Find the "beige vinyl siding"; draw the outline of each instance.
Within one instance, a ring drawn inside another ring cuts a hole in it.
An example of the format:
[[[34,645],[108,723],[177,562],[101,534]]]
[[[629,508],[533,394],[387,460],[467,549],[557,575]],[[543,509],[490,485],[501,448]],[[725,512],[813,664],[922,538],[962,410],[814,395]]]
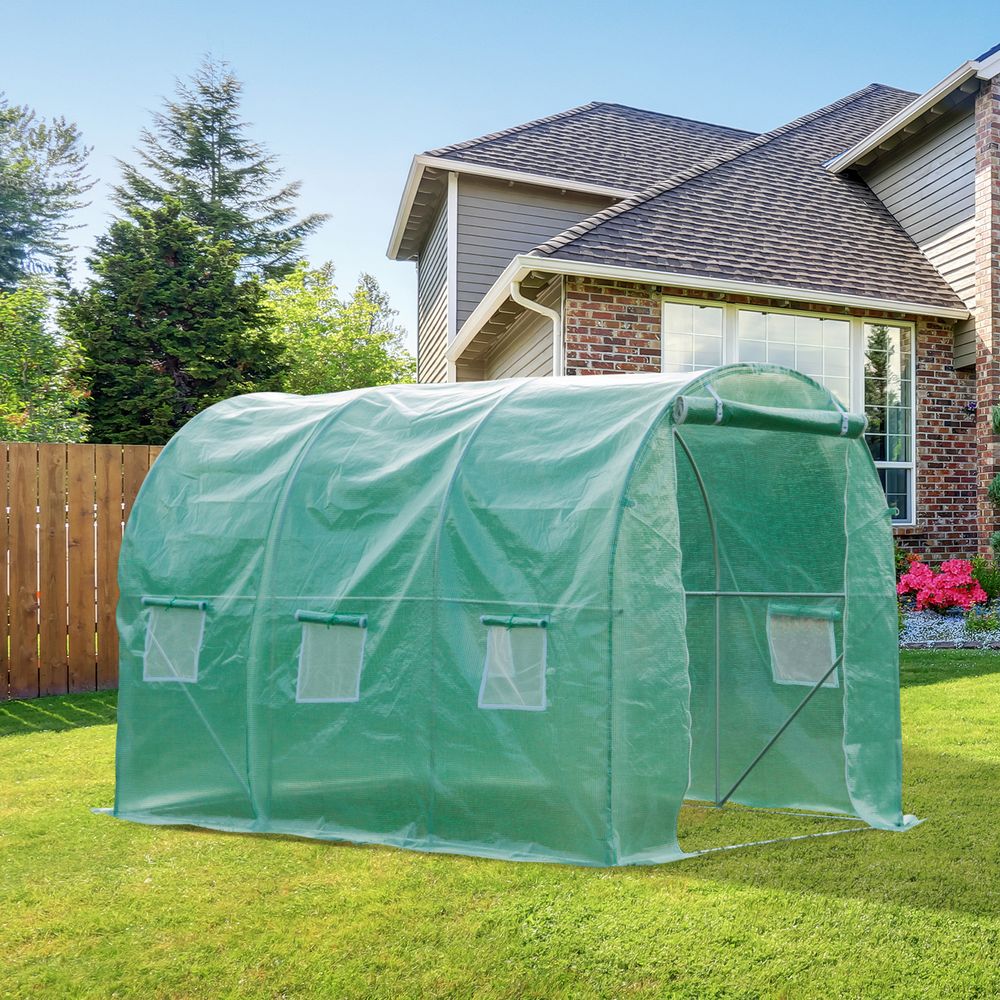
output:
[[[539,314],[526,310],[500,338],[498,342],[486,357],[483,367],[483,376],[487,379],[553,375],[553,325],[551,320]],[[561,311],[561,279],[557,279],[544,289],[536,298],[542,304]]]
[[[447,368],[446,353],[448,336],[447,325],[448,293],[447,268],[447,203],[443,200],[417,263],[417,382],[442,382],[447,380]]]
[[[954,338],[954,358],[953,363],[955,368],[966,368],[975,366],[977,353],[977,345],[975,321],[971,319],[959,324],[956,328]]]
[[[457,329],[461,326],[515,255],[529,250],[613,203],[613,199],[603,197],[509,183],[463,175],[459,177],[457,215]]]
[[[975,303],[975,129],[972,111],[950,117],[926,134],[921,134],[894,154],[876,162],[865,174],[865,180],[931,262],[971,310]]]

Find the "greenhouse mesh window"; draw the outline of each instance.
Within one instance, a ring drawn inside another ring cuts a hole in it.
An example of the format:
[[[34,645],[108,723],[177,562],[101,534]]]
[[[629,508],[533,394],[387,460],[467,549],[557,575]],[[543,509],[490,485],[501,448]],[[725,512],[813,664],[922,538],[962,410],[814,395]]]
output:
[[[777,607],[770,607],[768,614],[767,630],[770,649],[773,678],[776,683],[783,684],[814,686],[829,672],[836,658],[836,644],[833,617],[804,609]],[[833,671],[823,682],[823,687],[839,687],[838,672]]]
[[[203,639],[206,615],[204,607],[155,605],[149,607],[146,634],[146,640],[143,669],[143,680],[152,682],[169,681],[188,683],[197,683],[199,656]]]
[[[478,703],[480,708],[542,711],[547,707],[545,678],[547,645],[546,621],[542,619],[522,619],[514,618],[503,620],[485,617],[481,620],[487,628],[486,654]]]
[[[368,620],[360,616],[311,616],[299,611],[298,617],[302,624],[302,634],[299,656],[296,700],[301,703],[343,703],[359,701]]]

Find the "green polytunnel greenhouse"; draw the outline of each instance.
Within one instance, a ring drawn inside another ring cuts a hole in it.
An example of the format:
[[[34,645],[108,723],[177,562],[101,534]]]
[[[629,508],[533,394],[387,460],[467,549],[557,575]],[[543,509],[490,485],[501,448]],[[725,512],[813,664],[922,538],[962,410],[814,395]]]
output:
[[[381,387],[322,396],[250,395],[223,402],[195,417],[166,447],[146,479],[128,523],[120,563],[121,683],[115,816],[140,822],[286,834],[507,858],[608,866],[681,859],[676,820],[684,800],[844,815],[883,829],[904,829],[914,821],[902,813],[898,659],[890,514],[863,437],[864,419],[844,412],[824,388],[791,370],[744,363],[694,375],[516,379],[493,382]]]

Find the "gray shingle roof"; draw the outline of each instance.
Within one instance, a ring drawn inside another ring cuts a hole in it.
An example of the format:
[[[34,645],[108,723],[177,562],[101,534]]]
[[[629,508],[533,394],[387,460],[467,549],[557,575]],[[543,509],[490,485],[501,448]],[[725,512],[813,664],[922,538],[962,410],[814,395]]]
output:
[[[608,103],[595,102],[499,132],[457,144],[429,151],[426,155],[636,191],[643,190],[693,163],[738,147],[755,133]]]
[[[957,295],[931,265],[875,195],[858,177],[830,174],[822,164],[859,140],[914,99],[913,93],[874,84],[823,109],[749,140],[680,172],[553,238],[533,252],[541,256],[917,303],[936,307],[965,308]]]

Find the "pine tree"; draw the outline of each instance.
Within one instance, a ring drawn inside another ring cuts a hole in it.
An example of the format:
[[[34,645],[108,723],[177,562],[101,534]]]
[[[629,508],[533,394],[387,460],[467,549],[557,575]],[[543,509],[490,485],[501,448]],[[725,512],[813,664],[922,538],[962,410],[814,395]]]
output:
[[[175,98],[164,101],[163,110],[153,114],[153,127],[141,132],[138,166],[119,161],[124,180],[114,190],[115,203],[129,215],[161,205],[168,196],[177,199],[189,217],[210,230],[216,239],[229,240],[248,266],[268,276],[283,275],[300,257],[304,239],[328,218],[317,213],[295,220],[295,203],[300,191],[300,181],[278,186],[283,172],[265,146],[248,138],[249,126],[240,113],[243,86],[226,63],[206,58],[189,82],[178,81]]]
[[[281,388],[283,347],[272,336],[273,319],[264,302],[264,288],[258,278],[241,274],[241,259],[228,241],[217,241],[211,231],[186,217],[179,202],[169,198],[156,210],[136,209],[134,219],[114,222],[88,262],[95,276],[81,292],[72,293],[59,315],[64,328],[80,344],[85,356],[81,371],[91,393],[85,403],[93,441],[162,444],[191,417],[209,404],[243,392]]]
[[[86,175],[86,165],[90,150],[84,146],[77,125],[60,117],[47,122],[26,105],[12,105],[0,93],[0,290],[15,288],[27,274],[65,272],[69,251],[66,236],[69,229],[66,218],[82,204],[82,195],[94,185]]]

